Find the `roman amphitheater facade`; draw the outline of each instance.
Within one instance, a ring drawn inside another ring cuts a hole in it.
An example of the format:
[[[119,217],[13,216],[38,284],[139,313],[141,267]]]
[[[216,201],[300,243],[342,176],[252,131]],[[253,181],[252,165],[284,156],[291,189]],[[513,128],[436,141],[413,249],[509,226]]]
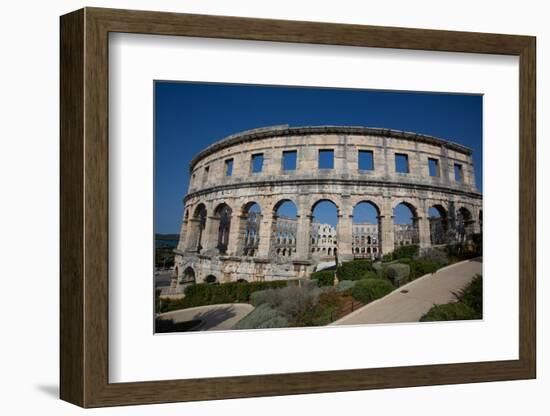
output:
[[[466,238],[480,231],[482,196],[476,188],[471,149],[455,143],[426,135],[391,130],[360,127],[299,127],[277,126],[248,131],[233,135],[211,145],[195,156],[190,165],[191,180],[184,202],[185,208],[176,255],[172,290],[181,291],[186,282],[287,279],[308,276],[319,262],[336,257],[340,261],[367,257],[374,258],[392,251],[397,245],[416,244],[423,248],[446,243],[451,239]],[[329,200],[336,206],[338,218],[336,227],[327,228],[312,221],[313,210],[319,202]],[[354,208],[361,203],[369,203],[376,211],[376,223],[356,224],[353,220]],[[404,203],[412,212],[413,219],[410,225],[394,225],[394,207]],[[279,206],[289,200],[295,205],[297,214],[293,219],[277,215]],[[366,168],[358,162],[361,156],[368,156],[371,164]],[[329,160],[329,166],[320,167],[319,160],[321,153]],[[429,214],[431,207],[440,214],[436,222]],[[404,168],[397,169],[396,159],[400,159]],[[285,161],[289,155],[292,163],[288,166]]]

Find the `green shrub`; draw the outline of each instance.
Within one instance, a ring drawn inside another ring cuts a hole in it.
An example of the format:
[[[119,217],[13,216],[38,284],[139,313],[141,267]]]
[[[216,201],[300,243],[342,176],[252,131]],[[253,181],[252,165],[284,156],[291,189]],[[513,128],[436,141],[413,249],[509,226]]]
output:
[[[421,322],[432,321],[443,321],[464,320],[479,319],[475,310],[469,306],[462,302],[455,302],[446,304],[433,306],[420,320]]]
[[[374,279],[367,279],[359,280],[355,285],[352,290],[352,294],[353,298],[365,304],[369,303],[375,300],[384,296],[393,291],[394,287],[389,281],[385,279],[376,278]]]
[[[347,291],[351,291],[351,290],[355,285],[357,281],[344,280],[339,282],[335,289],[337,293],[342,293]]]
[[[354,260],[356,261],[345,262],[340,265],[337,270],[337,275],[339,280],[360,280],[366,277],[367,272],[373,272],[374,270],[373,266],[371,261],[367,260]]]
[[[427,274],[436,272],[438,269],[442,267],[442,264],[434,261],[416,260],[412,260],[409,264],[411,271],[410,275],[411,279],[415,279],[424,275]]]
[[[252,329],[265,328],[284,327],[288,326],[288,321],[279,313],[273,308],[267,304],[264,303],[237,322],[233,328],[234,329]]]
[[[418,255],[419,249],[419,245],[408,245],[404,246],[400,246],[394,249],[394,251],[383,256],[383,261],[388,262],[394,260],[398,260],[402,258],[412,258]]]
[[[383,276],[391,282],[396,286],[398,286],[402,283],[407,280],[410,274],[410,266],[406,264],[398,263],[392,263],[385,266]]]
[[[325,270],[321,271],[315,272],[310,275],[310,279],[316,280],[319,287],[326,286],[333,286],[334,282],[334,271],[326,271]]]
[[[172,310],[188,308],[198,306],[217,304],[240,302],[248,302],[252,293],[270,288],[279,288],[286,287],[288,281],[284,280],[276,281],[252,282],[231,282],[214,285],[205,283],[201,283],[187,286],[184,291],[185,295],[184,299],[175,300],[163,299],[162,312],[166,312]]]
[[[482,276],[478,274],[467,287],[460,292],[458,296],[458,299],[473,309],[476,313],[480,320],[482,316],[483,306],[483,289]]]

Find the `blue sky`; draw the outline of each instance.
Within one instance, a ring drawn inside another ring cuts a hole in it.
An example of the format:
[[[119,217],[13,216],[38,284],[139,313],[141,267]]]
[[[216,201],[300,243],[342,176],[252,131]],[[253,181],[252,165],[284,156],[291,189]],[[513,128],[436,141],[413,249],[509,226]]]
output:
[[[316,125],[346,125],[389,128],[438,136],[473,148],[477,187],[481,192],[482,176],[482,96],[475,95],[382,91],[350,89],[291,87],[210,83],[194,83],[157,81],[154,85],[155,139],[155,232],[160,233],[178,233],[183,213],[183,198],[187,191],[189,180],[189,163],[194,155],[212,143],[232,134],[245,130],[274,125],[287,124],[291,126]],[[334,224],[336,215],[331,204],[320,204],[314,213],[317,220]],[[354,220],[370,223],[374,220],[372,210],[357,210]],[[404,222],[411,216],[405,209],[395,213],[397,222]]]

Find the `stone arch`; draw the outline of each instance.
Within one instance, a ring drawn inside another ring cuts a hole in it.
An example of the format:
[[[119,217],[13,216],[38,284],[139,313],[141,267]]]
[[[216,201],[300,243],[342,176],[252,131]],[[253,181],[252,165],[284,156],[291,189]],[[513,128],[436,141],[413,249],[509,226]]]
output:
[[[419,244],[419,221],[418,210],[412,201],[408,199],[400,199],[393,205],[394,231],[394,247]],[[400,218],[396,218],[396,214],[400,215],[399,211],[401,206],[406,207],[411,216],[410,220],[410,224],[407,222],[400,222]]]
[[[229,248],[229,238],[231,226],[232,219],[232,215],[233,209],[226,203],[221,201],[214,210],[214,213],[210,220],[213,222],[213,232],[217,234],[216,247],[220,254],[226,254]]]
[[[242,255],[247,256],[253,256],[257,255],[260,242],[260,229],[263,211],[261,206],[257,201],[253,200],[245,203],[241,206],[240,213],[238,217],[238,248],[237,252]]]
[[[457,239],[459,243],[463,243],[472,239],[472,235],[474,232],[474,224],[475,220],[470,209],[465,206],[461,206],[457,209],[456,218],[456,225]]]
[[[200,253],[203,248],[207,218],[207,211],[205,203],[199,203],[192,211],[191,217],[188,221],[190,233],[190,235],[193,239],[191,242],[189,249],[198,253]],[[186,210],[189,212],[191,209]]]
[[[320,259],[325,258],[332,258],[333,250],[329,256],[328,249],[330,248],[334,249],[338,242],[338,233],[337,231],[341,213],[341,207],[339,199],[323,195],[316,198],[314,202],[310,204],[309,216],[310,220],[309,229],[310,237],[307,242],[312,241],[312,246],[315,250],[312,251],[314,257]],[[336,218],[336,222],[334,226],[332,224],[316,221],[315,211],[319,207],[321,203],[326,203],[330,204],[330,210],[333,210]],[[332,235],[333,237],[329,239],[327,235]]]
[[[183,272],[182,276],[181,283],[196,283],[196,275],[194,269],[190,266],[188,266]]]
[[[270,254],[276,256],[280,262],[288,262],[296,252],[298,220],[298,205],[290,198],[282,198],[273,205],[272,214],[272,225],[270,235]]]
[[[380,246],[382,240],[381,235],[381,213],[380,206],[371,199],[362,198],[357,200],[352,209],[352,252],[355,258],[366,258],[375,259],[374,252],[372,248]],[[370,220],[374,222],[366,221],[360,217],[360,214],[366,214],[359,211],[365,208],[373,211],[375,218]]]
[[[211,283],[209,284],[217,283],[218,281],[217,277],[215,275],[211,274],[210,274],[206,276],[204,280],[205,283]]]
[[[448,227],[449,219],[448,212],[442,204],[438,203],[429,206],[427,216],[429,222],[430,234],[430,245],[439,245],[448,243],[449,225]]]

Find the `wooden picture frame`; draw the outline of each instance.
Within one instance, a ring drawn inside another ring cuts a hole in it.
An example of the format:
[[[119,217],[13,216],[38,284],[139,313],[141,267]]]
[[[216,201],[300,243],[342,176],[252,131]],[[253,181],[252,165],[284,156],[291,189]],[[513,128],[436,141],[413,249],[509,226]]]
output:
[[[535,49],[535,37],[523,36],[336,24],[92,8],[86,8],[62,16],[60,21],[61,107],[61,148],[60,345],[60,395],[62,399],[83,407],[91,407],[313,393],[536,378],[536,290],[536,252]],[[109,383],[108,374],[108,43],[109,32],[115,32],[338,45],[509,55],[519,56],[520,181],[519,324],[519,359],[515,360],[348,370],[126,383]]]

